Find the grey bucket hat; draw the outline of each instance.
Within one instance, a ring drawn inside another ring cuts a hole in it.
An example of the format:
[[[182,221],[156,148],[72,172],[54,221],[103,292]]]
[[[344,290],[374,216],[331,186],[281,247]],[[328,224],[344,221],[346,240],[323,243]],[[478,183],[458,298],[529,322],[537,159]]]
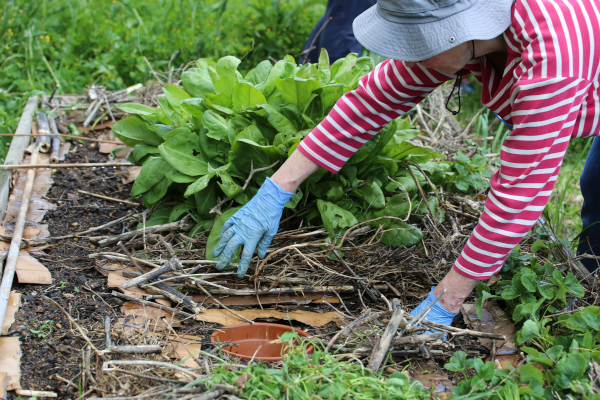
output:
[[[514,0],[378,0],[377,4],[358,16],[353,23],[354,36],[366,49],[385,57],[405,61],[422,61],[448,50],[466,41],[491,39],[501,34],[509,27],[511,20],[511,8]]]

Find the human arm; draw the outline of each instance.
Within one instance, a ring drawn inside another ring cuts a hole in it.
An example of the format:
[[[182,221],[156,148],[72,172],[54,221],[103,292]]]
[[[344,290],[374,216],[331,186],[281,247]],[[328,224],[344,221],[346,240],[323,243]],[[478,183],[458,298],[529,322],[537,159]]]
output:
[[[491,179],[491,186],[480,221],[454,265],[454,271],[474,280],[488,279],[500,269],[509,253],[529,231],[542,213],[551,195],[570,139],[575,136],[580,124],[576,124],[583,103],[591,83],[583,78],[554,78],[532,79],[522,78],[512,88],[512,108],[511,115],[514,128],[503,144],[501,152],[501,168]]]

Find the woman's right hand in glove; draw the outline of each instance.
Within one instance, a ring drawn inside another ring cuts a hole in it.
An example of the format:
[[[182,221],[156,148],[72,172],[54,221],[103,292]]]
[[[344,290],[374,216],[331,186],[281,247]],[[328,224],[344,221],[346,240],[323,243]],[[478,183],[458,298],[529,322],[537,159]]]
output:
[[[238,277],[243,278],[247,271],[255,249],[258,245],[258,256],[264,259],[268,247],[277,232],[284,206],[294,194],[281,189],[274,181],[267,177],[257,193],[251,200],[226,221],[223,227],[218,244],[213,253],[213,257],[220,256],[216,269],[224,269],[239,246],[243,244],[243,249],[238,267]]]

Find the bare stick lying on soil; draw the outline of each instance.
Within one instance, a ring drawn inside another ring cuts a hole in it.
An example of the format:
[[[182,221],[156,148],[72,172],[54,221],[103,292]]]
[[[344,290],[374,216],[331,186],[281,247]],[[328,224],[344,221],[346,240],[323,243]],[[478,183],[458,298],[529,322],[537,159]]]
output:
[[[144,229],[139,229],[131,232],[127,232],[110,238],[100,240],[98,243],[102,247],[118,243],[120,241],[125,241],[147,234],[152,234],[161,232],[176,231],[186,231],[192,229],[194,224],[189,218],[185,218],[180,221],[148,227]]]
[[[79,191],[77,192],[82,194],[91,196],[106,200],[125,204],[134,206],[138,206],[141,204],[127,200],[110,197],[98,194],[85,191],[81,190],[76,190]]]
[[[112,167],[130,167],[135,166],[134,164],[122,162],[114,162],[110,163],[80,163],[48,164],[24,165],[17,164],[15,165],[0,165],[0,169],[20,169],[43,168],[89,168]]]
[[[58,134],[59,137],[75,139],[93,142],[107,143],[112,144],[118,144],[125,145],[119,141],[105,140],[85,137],[83,136],[63,134]],[[35,134],[15,134],[5,133],[0,135],[0,137],[8,136],[12,137],[17,136],[23,136],[34,137],[45,136],[47,135]]]
[[[172,313],[173,315],[178,314],[190,319],[194,315],[180,310],[169,307],[153,302],[126,295],[119,292],[113,291],[111,295],[130,301],[136,302],[145,305],[153,307]]]
[[[183,268],[181,264],[177,258],[173,256],[167,263],[160,267],[154,270],[122,283],[121,287],[124,289],[127,289],[138,285],[143,282],[159,277],[167,272],[180,270]]]
[[[404,312],[398,299],[394,298],[392,301],[394,310],[389,322],[382,336],[371,360],[369,366],[374,372],[378,371],[383,361],[392,342],[392,340],[398,328],[403,321],[405,321],[403,317]]]
[[[296,286],[291,287],[277,288],[261,291],[254,289],[229,289],[225,290],[223,289],[207,288],[211,294],[228,295],[253,296],[258,294],[263,295],[271,294],[270,295],[288,294],[293,295],[300,293],[329,293],[332,289],[338,292],[348,293],[351,292],[355,292],[355,287],[351,285],[314,286],[306,285]],[[387,285],[374,285],[378,290],[383,290],[387,289]],[[196,287],[196,282],[190,281],[185,282],[192,287]]]
[[[136,345],[116,346],[112,344],[110,329],[110,317],[106,315],[105,322],[106,344],[106,348],[105,352],[110,353],[133,354],[138,354],[161,353],[163,348],[159,345]]]
[[[180,305],[184,307],[197,314],[206,309],[205,307],[200,306],[193,301],[191,297],[185,295],[177,290],[166,284],[162,282],[156,282],[149,285],[145,288],[154,292],[164,296],[175,303]]]

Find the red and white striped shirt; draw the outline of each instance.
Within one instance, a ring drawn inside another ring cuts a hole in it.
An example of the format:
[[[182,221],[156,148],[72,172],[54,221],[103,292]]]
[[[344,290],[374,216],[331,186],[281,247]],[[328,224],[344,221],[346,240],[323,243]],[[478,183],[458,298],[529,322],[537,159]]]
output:
[[[541,214],[551,195],[570,139],[600,135],[600,3],[596,0],[517,0],[513,6],[511,26],[503,33],[508,49],[508,61],[501,77],[485,57],[470,61],[465,67],[464,73],[471,72],[483,84],[482,103],[515,127],[504,143],[501,152],[501,169],[491,178],[491,189],[479,222],[454,266],[457,272],[474,279],[487,279],[498,271],[509,253],[532,227]],[[386,124],[410,110],[439,85],[456,77],[417,65],[409,69],[401,61],[387,60],[361,79],[357,89],[347,93],[338,101],[330,113],[299,145],[299,150],[312,161],[336,174],[345,162]]]

